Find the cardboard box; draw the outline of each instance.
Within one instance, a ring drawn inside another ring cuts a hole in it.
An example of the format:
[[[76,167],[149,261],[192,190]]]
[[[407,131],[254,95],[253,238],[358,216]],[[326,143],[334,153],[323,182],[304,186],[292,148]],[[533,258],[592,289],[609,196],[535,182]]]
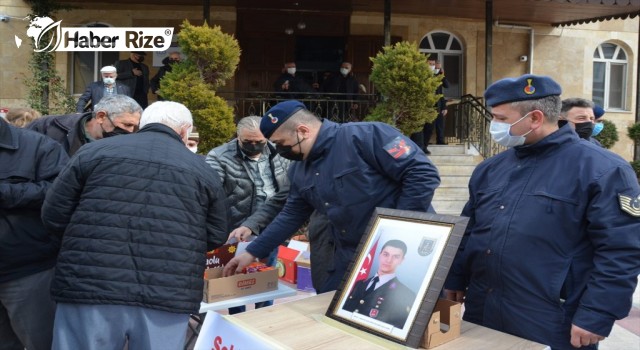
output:
[[[275,290],[278,288],[278,275],[275,269],[253,273],[245,274],[238,274],[227,277],[222,277],[222,268],[205,269],[205,279],[203,300],[206,304],[264,292]]]
[[[441,298],[437,302],[432,313],[431,317],[422,339],[421,346],[422,348],[429,349],[436,347],[459,337],[461,333],[461,304],[459,303]]]
[[[312,281],[311,271],[310,252],[308,251],[303,251],[299,255],[295,261],[297,266],[297,289],[302,291],[309,292],[315,292]]]

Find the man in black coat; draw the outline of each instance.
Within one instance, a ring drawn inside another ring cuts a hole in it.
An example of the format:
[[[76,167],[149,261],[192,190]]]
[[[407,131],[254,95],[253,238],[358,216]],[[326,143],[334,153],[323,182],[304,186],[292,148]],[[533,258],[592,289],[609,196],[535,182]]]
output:
[[[129,89],[125,84],[116,84],[117,72],[116,67],[110,66],[106,66],[101,69],[101,74],[102,80],[91,83],[80,97],[76,107],[76,112],[82,113],[88,110],[93,110],[93,107],[105,96],[119,94],[131,96],[131,93]]]
[[[42,204],[46,193],[54,179],[68,161],[68,157],[61,145],[47,137],[29,130],[21,129],[10,125],[0,117],[0,223],[0,349],[51,349],[55,304],[51,298],[49,290],[60,242],[46,232],[40,217]]]
[[[335,102],[334,107],[330,107],[329,116],[333,120],[339,118],[341,122],[349,121],[353,121],[351,116],[358,107],[357,101],[359,90],[359,84],[352,71],[352,65],[348,62],[342,62],[340,69],[339,74],[334,74],[324,81],[321,87],[322,93],[341,94],[339,95],[328,95],[329,99]],[[337,102],[339,101],[346,101],[344,102]]]
[[[137,51],[135,52],[131,52],[129,59],[120,60],[115,63],[115,67],[117,68],[117,81],[122,83],[128,87],[133,97],[144,110],[148,105],[148,96],[147,96],[150,84],[149,81],[149,67],[143,63],[145,59],[146,53],[142,51]]]
[[[220,178],[204,161],[185,146],[193,124],[191,113],[184,105],[175,102],[161,101],[150,105],[142,114],[140,132],[110,138],[84,146],[69,162],[47,194],[42,210],[43,222],[50,233],[62,240],[51,291],[58,304],[55,319],[53,349],[90,349],[92,344],[111,344],[115,348],[122,348],[127,338],[130,349],[181,349],[184,345],[189,315],[198,312],[202,296],[206,252],[221,245],[227,238],[227,210]]]
[[[97,140],[114,135],[133,132],[137,130],[142,110],[136,101],[125,95],[111,95],[103,98],[95,107],[94,111],[80,114],[45,116],[37,119],[25,127],[48,136],[63,145],[66,152],[71,156],[75,154],[82,145]]]
[[[425,153],[430,154],[430,152],[427,148],[431,138],[434,128],[436,132],[436,144],[441,145],[446,145],[444,134],[444,119],[447,115],[446,102],[444,96],[437,101],[435,106],[438,113],[437,118],[431,123],[426,123],[423,128],[423,133],[424,149]],[[434,94],[443,94],[443,88],[448,88],[449,84],[444,74],[444,70],[441,68],[441,64],[439,61],[429,58],[428,63],[430,68],[436,76],[442,76],[441,83],[436,90]]]
[[[397,279],[395,269],[403,262],[407,248],[406,244],[399,240],[389,240],[384,244],[378,257],[378,271],[372,278],[356,282],[348,298],[343,307],[344,310],[361,314],[401,329],[403,328],[416,297],[415,293]]]
[[[181,61],[180,53],[176,51],[169,53],[169,55],[162,60],[163,66],[159,68],[158,72],[154,76],[150,81],[150,85],[152,93],[158,96],[158,100],[164,100],[161,95],[157,95],[159,89],[160,89],[160,82],[167,73],[172,71],[172,65]]]
[[[293,99],[299,99],[304,98],[308,95],[313,92],[313,89],[300,75],[296,75],[297,70],[295,62],[288,62],[284,64],[283,71],[279,78],[274,82],[273,87],[276,95],[282,98]]]

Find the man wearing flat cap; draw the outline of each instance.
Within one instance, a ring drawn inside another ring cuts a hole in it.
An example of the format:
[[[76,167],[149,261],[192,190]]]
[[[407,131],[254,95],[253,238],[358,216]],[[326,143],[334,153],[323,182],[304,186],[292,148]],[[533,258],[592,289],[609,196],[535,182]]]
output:
[[[547,76],[525,75],[496,81],[485,91],[485,99],[493,116],[490,129],[493,140],[509,149],[483,162],[475,169],[469,184],[470,198],[461,215],[471,218],[445,285],[446,298],[465,303],[464,320],[548,345],[553,349],[597,348],[597,343],[608,336],[615,321],[628,315],[640,268],[640,187],[630,164],[620,157],[579,137],[569,125],[559,128],[557,123],[561,107],[561,87]]]
[[[149,76],[149,67],[143,63],[147,52],[139,51],[135,51],[130,53],[129,59],[121,60],[116,62],[115,66],[117,69],[117,81],[127,86],[131,92],[131,95],[144,110],[148,105]]]
[[[93,106],[97,105],[103,96],[118,94],[131,96],[131,94],[128,86],[116,83],[117,73],[117,69],[113,66],[103,66],[100,72],[102,80],[91,83],[80,97],[77,104],[76,109],[76,113],[84,113],[82,112],[93,110]]]
[[[415,143],[387,124],[366,122],[339,124],[318,118],[299,101],[291,100],[274,105],[261,119],[260,131],[276,145],[276,150],[282,157],[292,160],[289,171],[291,187],[285,206],[279,214],[247,248],[247,252],[235,258],[225,266],[225,276],[238,272],[256,258],[263,258],[288,238],[307,220],[314,210],[326,217],[334,243],[333,266],[329,266],[327,281],[317,289],[318,293],[337,289],[362,237],[375,207],[392,208],[425,212],[429,210],[434,191],[440,182],[437,170]]]

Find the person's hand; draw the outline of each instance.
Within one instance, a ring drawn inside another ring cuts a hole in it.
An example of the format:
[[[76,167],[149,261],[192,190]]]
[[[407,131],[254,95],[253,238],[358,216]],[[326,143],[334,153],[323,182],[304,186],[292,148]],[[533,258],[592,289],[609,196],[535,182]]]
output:
[[[143,74],[141,70],[136,68],[135,67],[132,71],[135,76],[141,76]]]
[[[228,244],[234,237],[237,241],[242,242],[247,241],[250,235],[251,237],[252,232],[249,228],[244,226],[240,226],[231,232],[229,235],[227,242]]]
[[[443,117],[445,117],[447,115],[448,111],[449,110],[445,109],[441,112]]]
[[[241,273],[243,268],[251,263],[257,259],[249,253],[245,252],[240,255],[235,257],[228,262],[225,266],[223,270],[223,276],[226,277],[231,276],[237,273]]]
[[[457,302],[464,303],[465,291],[459,291],[444,289],[444,293],[445,299]]]
[[[591,345],[596,344],[600,341],[605,339],[605,337],[592,333],[575,325],[572,324],[571,331],[571,345],[576,348],[580,348],[582,346],[587,346]]]
[[[289,90],[289,82],[288,80],[284,82],[281,87],[283,91],[284,90]]]

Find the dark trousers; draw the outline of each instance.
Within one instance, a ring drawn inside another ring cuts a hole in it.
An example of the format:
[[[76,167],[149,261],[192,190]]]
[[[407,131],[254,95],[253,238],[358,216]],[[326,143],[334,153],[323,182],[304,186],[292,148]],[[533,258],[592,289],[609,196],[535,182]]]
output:
[[[433,133],[434,127],[436,132],[436,144],[445,144],[444,129],[444,117],[441,112],[440,112],[435,120],[431,123],[425,123],[423,130],[423,136],[425,147],[428,145],[430,140]]]
[[[0,283],[0,349],[5,350],[24,349],[25,347],[30,350],[50,350],[52,342],[55,312],[56,306],[50,295],[50,287],[54,272],[54,268],[14,280]]]

